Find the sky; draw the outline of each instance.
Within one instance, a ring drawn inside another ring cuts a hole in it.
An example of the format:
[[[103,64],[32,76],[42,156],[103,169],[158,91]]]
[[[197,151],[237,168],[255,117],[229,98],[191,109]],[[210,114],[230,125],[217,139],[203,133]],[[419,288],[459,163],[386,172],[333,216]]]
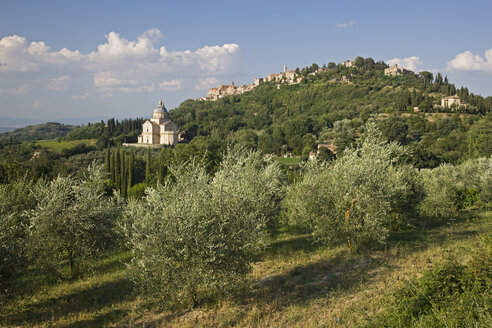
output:
[[[254,78],[280,72],[285,64],[291,69],[316,63],[320,66],[332,61],[337,63],[360,56],[397,64],[416,72],[424,70],[444,74],[459,87],[466,86],[471,92],[492,97],[492,0],[444,1],[439,0],[389,1],[328,1],[255,0],[243,1],[145,1],[91,1],[38,1],[2,0],[0,14],[0,127],[26,125],[34,122],[55,121],[76,124],[110,118],[148,117],[160,99],[170,111],[186,100],[205,96],[209,88],[233,82],[237,85],[253,83]]]

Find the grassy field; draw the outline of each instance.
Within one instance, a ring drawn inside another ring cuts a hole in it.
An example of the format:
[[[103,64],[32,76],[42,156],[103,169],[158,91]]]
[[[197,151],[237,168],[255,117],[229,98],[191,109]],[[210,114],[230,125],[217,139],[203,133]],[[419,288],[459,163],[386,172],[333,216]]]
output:
[[[285,158],[283,157],[278,157],[274,159],[281,165],[287,166],[294,165],[298,165],[301,161],[301,159],[300,158],[290,157]]]
[[[95,139],[83,139],[79,140],[67,141],[45,140],[36,142],[35,145],[59,154],[61,154],[64,148],[65,149],[71,148],[78,144],[84,144],[87,146],[93,146],[95,145],[97,140]]]
[[[314,246],[309,235],[285,231],[275,240],[267,251],[252,264],[252,270],[248,277],[249,287],[241,295],[231,296],[221,301],[201,305],[195,308],[174,312],[161,311],[151,300],[132,292],[131,284],[126,276],[124,263],[132,258],[129,252],[115,254],[98,263],[94,275],[71,283],[43,284],[33,278],[27,279],[18,298],[8,301],[0,311],[0,326],[87,327],[232,327],[355,327],[364,325],[371,318],[389,307],[396,289],[408,284],[409,279],[422,276],[423,271],[443,261],[449,253],[453,253],[459,260],[464,261],[472,254],[480,240],[492,237],[492,211],[479,214],[472,220],[461,219],[452,224],[446,220],[433,222],[416,230],[400,232],[392,235],[389,243],[385,249],[362,254],[349,253],[346,247],[329,248]]]

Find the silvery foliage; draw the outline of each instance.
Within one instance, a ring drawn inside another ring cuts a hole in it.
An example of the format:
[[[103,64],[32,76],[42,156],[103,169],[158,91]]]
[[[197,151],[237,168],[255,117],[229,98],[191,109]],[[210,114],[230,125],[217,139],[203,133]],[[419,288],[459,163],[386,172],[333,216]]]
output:
[[[24,268],[27,263],[26,252],[29,221],[28,210],[35,206],[35,201],[33,193],[31,192],[32,184],[25,178],[5,185],[0,185],[0,285],[4,285],[21,270]]]
[[[209,176],[202,165],[194,161],[169,168],[173,179],[167,180],[164,185],[159,185],[155,188],[148,188],[143,200],[130,199],[121,224],[122,229],[126,234],[129,246],[134,252],[134,257],[130,267],[133,280],[141,287],[143,292],[158,295],[171,303],[178,302],[192,304],[207,293],[226,290],[237,285],[249,270],[251,257],[264,247],[268,236],[267,229],[270,223],[278,214],[281,195],[280,172],[279,167],[273,163],[265,164],[259,152],[247,152],[242,149],[229,149],[223,160],[219,171],[213,176]]]
[[[477,160],[470,160],[456,166],[449,164],[445,164],[433,169],[426,169],[421,171],[423,176],[426,196],[421,206],[423,213],[430,216],[452,216],[463,206],[462,201],[463,194],[468,190],[477,190],[482,201],[487,202],[491,202],[492,184],[492,158],[481,158]]]
[[[475,179],[477,180],[477,184],[480,192],[480,196],[483,202],[492,203],[492,156],[488,158],[482,158],[478,159],[478,172],[475,173]]]
[[[35,192],[37,207],[32,211],[30,226],[30,242],[29,249],[38,266],[42,269],[60,273],[64,272],[62,264],[68,265],[70,270],[70,276],[74,277],[90,268],[93,261],[111,247],[115,241],[115,222],[121,211],[121,207],[113,197],[107,197],[104,193],[104,171],[102,166],[98,166],[93,163],[88,168],[81,180],[71,176],[59,176],[50,182],[36,185]]]
[[[346,149],[341,157],[332,164],[312,162],[305,167],[299,182],[289,189],[284,203],[291,223],[309,228],[317,240],[331,244],[345,243],[351,248],[370,246],[384,243],[392,226],[396,226],[397,220],[403,218],[407,212],[413,212],[419,200],[422,196],[418,172],[411,167],[397,165],[398,158],[403,154],[403,148],[395,143],[386,143],[381,140],[381,135],[374,124],[368,124],[366,137],[360,146]]]

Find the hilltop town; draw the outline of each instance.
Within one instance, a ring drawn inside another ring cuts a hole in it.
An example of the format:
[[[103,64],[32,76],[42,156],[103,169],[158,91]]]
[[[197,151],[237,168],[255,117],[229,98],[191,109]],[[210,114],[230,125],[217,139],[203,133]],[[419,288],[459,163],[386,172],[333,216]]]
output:
[[[239,95],[252,90],[263,83],[270,82],[276,83],[279,89],[281,84],[288,84],[288,85],[300,83],[304,77],[300,74],[299,69],[295,70],[288,70],[286,65],[284,65],[283,72],[270,74],[265,77],[255,78],[254,83],[238,86],[237,87],[233,81],[230,85],[222,85],[209,89],[206,97],[195,99],[198,100],[209,100],[214,101],[225,96],[234,95]],[[384,74],[390,76],[396,76],[404,74],[409,74],[414,72],[402,68],[395,65],[385,69]],[[338,64],[347,67],[356,67],[355,61],[348,60]],[[315,75],[321,72],[327,71],[332,68],[322,67],[308,74],[311,75]],[[350,82],[351,76],[350,74],[341,76],[340,81],[343,82]]]

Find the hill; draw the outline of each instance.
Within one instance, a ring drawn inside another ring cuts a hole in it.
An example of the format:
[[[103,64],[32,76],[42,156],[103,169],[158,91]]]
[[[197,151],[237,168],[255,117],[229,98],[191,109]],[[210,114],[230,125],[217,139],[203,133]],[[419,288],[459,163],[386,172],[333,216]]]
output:
[[[0,141],[10,140],[17,141],[40,140],[53,139],[66,136],[74,127],[72,126],[54,122],[48,122],[43,124],[33,125],[22,128],[15,129],[14,131],[0,134]]]
[[[238,95],[225,96],[215,101],[205,100],[188,100],[170,112],[172,118],[186,134],[188,139],[198,136],[214,136],[245,141],[253,144],[265,153],[284,154],[290,152],[294,155],[301,155],[309,150],[314,151],[317,143],[335,144],[341,150],[358,139],[367,120],[377,120],[386,136],[425,152],[420,156],[437,158],[437,162],[458,162],[461,155],[451,152],[456,150],[464,154],[472,147],[465,142],[468,131],[492,110],[492,97],[484,97],[470,93],[467,88],[457,88],[439,73],[434,76],[431,72],[409,73],[396,76],[386,76],[383,70],[388,67],[385,63],[366,58],[357,60],[363,64],[350,67],[330,63],[328,67],[320,68],[316,64],[296,71],[302,79],[299,84],[291,84],[280,81],[263,83],[248,92]],[[454,108],[441,108],[441,98],[457,94],[466,105]],[[491,148],[476,150],[471,156],[490,154]],[[478,124],[487,126],[490,118]],[[391,117],[391,124],[382,122]],[[442,142],[436,143],[440,137]]]

